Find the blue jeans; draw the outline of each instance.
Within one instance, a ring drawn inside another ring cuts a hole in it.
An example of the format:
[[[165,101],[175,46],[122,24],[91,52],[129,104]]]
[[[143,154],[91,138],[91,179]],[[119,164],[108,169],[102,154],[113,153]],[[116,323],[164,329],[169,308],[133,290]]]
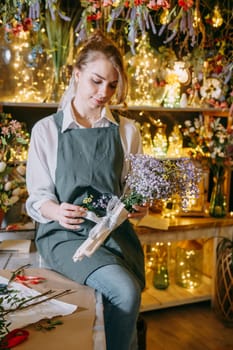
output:
[[[104,312],[104,318],[107,350],[137,350],[137,332],[136,327],[141,301],[141,289],[135,277],[125,268],[116,264],[112,265],[108,265],[100,268],[93,272],[86,280],[85,284],[100,292],[103,296]]]

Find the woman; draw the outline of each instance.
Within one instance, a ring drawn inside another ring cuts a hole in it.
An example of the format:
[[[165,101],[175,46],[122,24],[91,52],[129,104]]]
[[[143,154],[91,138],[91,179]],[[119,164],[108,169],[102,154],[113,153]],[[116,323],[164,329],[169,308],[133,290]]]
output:
[[[36,237],[36,243],[39,252],[50,267],[71,279],[89,286],[102,293],[104,304],[104,315],[107,350],[122,350],[137,349],[136,340],[136,322],[139,314],[141,292],[144,287],[144,260],[141,245],[128,220],[119,226],[105,241],[91,257],[74,263],[72,257],[77,248],[85,241],[91,228],[95,225],[92,221],[85,219],[87,199],[94,199],[106,193],[121,196],[128,167],[125,156],[130,153],[141,153],[140,134],[134,122],[111,112],[108,106],[112,97],[116,96],[117,104],[125,101],[127,89],[127,79],[120,51],[113,42],[97,31],[87,41],[79,51],[70,84],[60,104],[59,112],[36,122],[32,131],[27,167],[27,184],[29,195],[26,205],[29,215],[40,224]],[[128,216],[143,216],[147,208],[135,206],[135,213]]]

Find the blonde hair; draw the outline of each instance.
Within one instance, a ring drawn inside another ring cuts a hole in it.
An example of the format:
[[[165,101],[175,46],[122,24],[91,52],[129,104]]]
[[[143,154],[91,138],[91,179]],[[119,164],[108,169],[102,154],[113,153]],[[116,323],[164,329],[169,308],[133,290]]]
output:
[[[118,81],[116,93],[116,104],[124,103],[127,96],[128,90],[128,80],[124,62],[123,56],[120,50],[111,39],[105,36],[100,30],[96,30],[80,47],[78,51],[78,55],[74,66],[80,70],[88,63],[93,61],[99,57],[99,54],[104,55],[112,64],[118,73]],[[59,109],[63,109],[66,104],[75,96],[76,86],[73,72],[70,83],[66,91],[63,96],[59,105]]]

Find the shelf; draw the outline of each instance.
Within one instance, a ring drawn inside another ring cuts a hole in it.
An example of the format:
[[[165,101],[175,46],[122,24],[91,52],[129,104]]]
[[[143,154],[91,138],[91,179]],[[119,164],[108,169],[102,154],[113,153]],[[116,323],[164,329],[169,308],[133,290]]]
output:
[[[173,219],[169,219],[170,222],[167,230],[163,230],[150,227],[138,226],[133,226],[142,244],[149,244],[161,241],[168,242],[202,238],[210,238],[217,237],[220,235],[227,235],[232,232],[233,221],[233,217],[230,216],[223,219],[219,218],[218,219],[210,217],[178,217]],[[158,218],[157,214],[154,215],[155,224],[156,226],[156,218]]]
[[[208,277],[203,275],[202,278],[202,284],[198,287],[194,289],[188,289],[180,287],[173,282],[169,286],[166,290],[158,290],[147,280],[148,285],[142,294],[141,308],[141,312],[143,312],[170,307],[187,304],[199,302],[211,299],[212,279]]]
[[[179,112],[210,112],[211,114],[215,114],[220,116],[222,115],[226,116],[229,111],[229,109],[212,108],[208,108],[204,107],[205,108],[197,107],[193,107],[179,108],[181,107],[166,108],[161,106],[157,107],[148,105],[141,105],[137,106],[133,105],[111,105],[110,108],[112,109],[119,110],[142,111],[150,111]],[[58,107],[58,103],[45,103],[23,102],[21,103],[0,101],[0,105],[3,106],[11,107],[26,108],[51,108],[53,109]]]
[[[135,227],[137,233],[142,245],[149,245],[158,242],[176,242],[186,240],[199,239],[203,239],[203,256],[202,283],[198,288],[190,289],[183,288],[175,284],[174,277],[174,260],[168,260],[170,286],[165,290],[157,290],[152,284],[152,279],[151,272],[147,273],[146,280],[146,287],[142,294],[141,311],[142,312],[171,307],[181,305],[199,302],[207,300],[211,300],[213,285],[213,279],[215,268],[215,259],[216,241],[217,237],[228,236],[232,236],[233,218],[229,216],[223,219],[218,219],[210,217],[178,217],[170,220],[167,230],[158,229],[150,227]],[[154,216],[156,226],[157,213]]]

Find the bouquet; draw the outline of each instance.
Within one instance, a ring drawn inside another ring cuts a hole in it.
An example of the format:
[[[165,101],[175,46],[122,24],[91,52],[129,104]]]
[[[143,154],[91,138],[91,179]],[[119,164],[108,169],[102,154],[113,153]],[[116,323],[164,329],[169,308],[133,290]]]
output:
[[[231,169],[233,162],[233,126],[225,127],[219,118],[212,118],[208,124],[205,125],[201,116],[193,121],[185,121],[184,134],[188,141],[188,145],[192,147],[191,154],[192,157],[199,160],[203,165],[211,170],[211,174],[213,178],[213,184],[211,192],[209,211],[210,215],[214,217],[224,217],[227,213],[227,204],[224,185],[226,177],[226,171]]]
[[[188,145],[192,148],[191,152],[191,156],[196,159],[209,166],[215,177],[219,172],[224,172],[225,168],[232,166],[233,160],[233,126],[225,127],[221,122],[220,118],[215,118],[211,119],[209,124],[205,126],[202,116],[198,117],[200,118],[195,118],[193,122],[189,120],[185,121],[185,124],[183,130],[184,136],[188,141]]]
[[[25,163],[29,140],[29,135],[21,122],[12,119],[11,114],[0,113],[0,209],[5,213],[26,194],[25,176],[26,168]]]
[[[198,183],[201,178],[201,171],[195,165],[193,160],[189,158],[163,159],[157,159],[148,155],[137,154],[129,156],[130,166],[130,171],[126,178],[126,189],[121,198],[108,194],[90,195],[84,199],[82,205],[88,209],[86,218],[97,224],[92,228],[86,241],[78,248],[73,257],[73,261],[82,260],[84,256],[91,256],[94,252],[103,242],[111,232],[127,219],[129,211],[133,211],[133,205],[153,202],[156,199],[168,199],[174,194],[179,194],[182,200],[182,204],[184,209],[188,203],[188,195],[198,196]]]

